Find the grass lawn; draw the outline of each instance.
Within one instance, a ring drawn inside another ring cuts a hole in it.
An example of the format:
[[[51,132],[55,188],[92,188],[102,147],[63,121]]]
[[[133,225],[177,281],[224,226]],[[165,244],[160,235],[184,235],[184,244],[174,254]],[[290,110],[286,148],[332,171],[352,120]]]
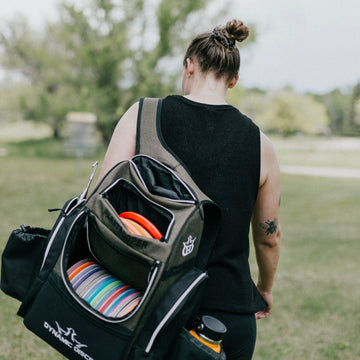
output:
[[[280,162],[283,165],[299,165],[314,166],[354,168],[360,169],[360,159],[359,155],[360,151],[360,138],[354,138],[299,138],[295,141],[293,138],[285,139],[276,137],[272,139]]]
[[[258,337],[254,360],[309,360],[342,359],[351,360],[360,358],[360,315],[359,311],[360,285],[359,261],[360,245],[359,239],[360,229],[359,215],[360,193],[360,180],[309,177],[290,175],[282,175],[281,217],[282,229],[282,252],[274,291],[275,303],[273,314],[267,319],[258,321]],[[11,146],[7,157],[0,157],[0,249],[3,249],[11,230],[23,224],[51,227],[58,214],[46,212],[48,208],[61,207],[67,199],[78,194],[86,184],[94,159],[83,159],[81,172],[76,169],[76,160],[55,156],[55,147],[28,143]],[[19,302],[0,293],[0,360],[15,360],[30,359],[43,360],[64,359],[48,346],[29,332],[22,324],[22,319],[16,316]],[[315,159],[310,156],[311,149],[300,152],[298,142],[282,142],[277,139],[275,145],[280,161],[287,164],[295,163],[301,159],[302,164],[329,166],[336,155],[336,163],[344,166],[360,168],[359,157],[354,156],[355,150],[328,151],[317,147]],[[256,267],[252,250],[250,262],[255,278]],[[50,151],[44,151],[48,146]]]
[[[358,311],[360,294],[359,262],[358,257],[360,250],[359,234],[360,230],[359,215],[360,187],[359,181],[295,176],[282,176],[281,222],[282,226],[282,251],[274,294],[274,312],[269,318],[258,322],[258,338],[255,359],[309,359],[317,360],[324,359],[360,359],[360,315]],[[255,270],[255,264],[253,260],[252,265]]]
[[[62,159],[21,157],[17,157],[0,158],[0,200],[0,248],[2,252],[11,230],[17,228],[22,224],[51,228],[58,215],[58,211],[49,213],[47,209],[61,207],[67,199],[78,195],[86,184],[92,168],[93,159],[82,160],[82,170],[80,174],[76,167],[76,159]],[[0,292],[0,360],[18,360],[27,359],[46,360],[65,359],[53,349],[27,330],[22,323],[22,318],[15,316],[20,303]]]

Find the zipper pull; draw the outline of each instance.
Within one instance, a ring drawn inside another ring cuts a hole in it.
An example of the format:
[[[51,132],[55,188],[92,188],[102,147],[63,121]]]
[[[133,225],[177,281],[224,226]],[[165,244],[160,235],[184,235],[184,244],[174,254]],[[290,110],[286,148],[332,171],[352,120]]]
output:
[[[89,178],[88,184],[87,185],[83,191],[79,196],[77,202],[78,205],[82,200],[86,198],[88,191],[93,179],[98,166],[98,161],[96,161],[92,166],[94,169]]]
[[[25,226],[23,223],[20,227],[22,232],[26,233],[28,231],[29,227],[30,226]]]

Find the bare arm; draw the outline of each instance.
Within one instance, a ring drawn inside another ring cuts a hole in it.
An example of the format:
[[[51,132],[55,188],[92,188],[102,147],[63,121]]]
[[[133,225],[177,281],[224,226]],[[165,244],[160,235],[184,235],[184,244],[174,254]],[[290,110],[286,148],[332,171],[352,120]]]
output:
[[[280,195],[280,174],[279,167],[273,147],[269,139],[263,134],[261,134],[261,171],[258,195],[254,209],[252,219],[252,230],[256,256],[259,272],[257,285],[258,289],[267,302],[269,306],[256,314],[257,319],[268,317],[272,311],[273,301],[272,290],[280,253],[280,226],[279,217]]]
[[[102,179],[107,172],[114,166],[121,161],[130,159],[131,157],[135,155],[136,143],[136,135],[137,119],[139,104],[135,103],[136,104],[132,105],[122,117],[118,123],[114,131],[107,150],[99,177],[98,181]]]

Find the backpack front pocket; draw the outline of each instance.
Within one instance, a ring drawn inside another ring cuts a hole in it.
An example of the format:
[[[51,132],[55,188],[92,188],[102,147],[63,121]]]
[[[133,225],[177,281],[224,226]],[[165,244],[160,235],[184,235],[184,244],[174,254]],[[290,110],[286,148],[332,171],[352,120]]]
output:
[[[96,230],[96,226],[91,219],[85,219],[80,219],[80,226],[76,226],[76,220],[66,236],[65,243],[58,265],[60,267],[58,272],[62,279],[64,286],[75,301],[90,314],[108,323],[119,323],[128,320],[141,308],[156,280],[160,263],[141,254],[136,254],[133,249],[115,248],[107,243],[107,235],[97,231],[97,238],[94,244],[98,246],[100,258],[93,255],[92,243],[89,239],[89,224],[92,224],[91,228]]]
[[[29,329],[68,358],[72,360],[81,360],[85,359],[100,360],[121,360],[131,339],[132,333],[122,327],[107,323],[93,316],[87,311],[85,307],[81,306],[76,302],[65,288],[62,280],[56,273],[52,272],[47,280],[40,290],[28,311],[24,319],[24,325]]]
[[[89,218],[86,228],[86,233],[89,249],[96,260],[102,264],[118,278],[130,285],[142,291],[144,291],[148,285],[148,279],[151,271],[155,264],[155,260],[134,249],[134,243],[135,239],[131,242],[131,236],[127,239],[133,246],[129,246],[125,241],[121,241],[117,236],[95,219]],[[138,242],[139,246],[143,247],[147,244]]]

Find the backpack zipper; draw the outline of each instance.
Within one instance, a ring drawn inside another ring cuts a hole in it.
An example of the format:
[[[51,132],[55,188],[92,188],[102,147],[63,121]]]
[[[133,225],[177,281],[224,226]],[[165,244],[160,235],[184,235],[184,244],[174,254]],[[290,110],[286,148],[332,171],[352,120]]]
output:
[[[192,291],[199,283],[206,278],[207,278],[207,274],[205,273],[201,273],[189,286],[178,299],[171,308],[161,321],[159,323],[152,334],[148,343],[145,349],[145,352],[148,353],[150,352],[153,345],[158,335],[163,328],[166,324],[167,322],[176,311],[182,303]]]
[[[40,266],[40,271],[42,270],[45,264],[45,262],[49,253],[54,240],[66,217],[67,216],[71,213],[71,211],[77,207],[77,205],[81,203],[82,201],[77,203],[75,207],[74,207],[67,213],[68,210],[73,203],[73,201],[77,201],[78,198],[73,198],[65,209],[63,213],[64,213],[63,217],[60,219],[50,239],[45,250],[41,267]]]

